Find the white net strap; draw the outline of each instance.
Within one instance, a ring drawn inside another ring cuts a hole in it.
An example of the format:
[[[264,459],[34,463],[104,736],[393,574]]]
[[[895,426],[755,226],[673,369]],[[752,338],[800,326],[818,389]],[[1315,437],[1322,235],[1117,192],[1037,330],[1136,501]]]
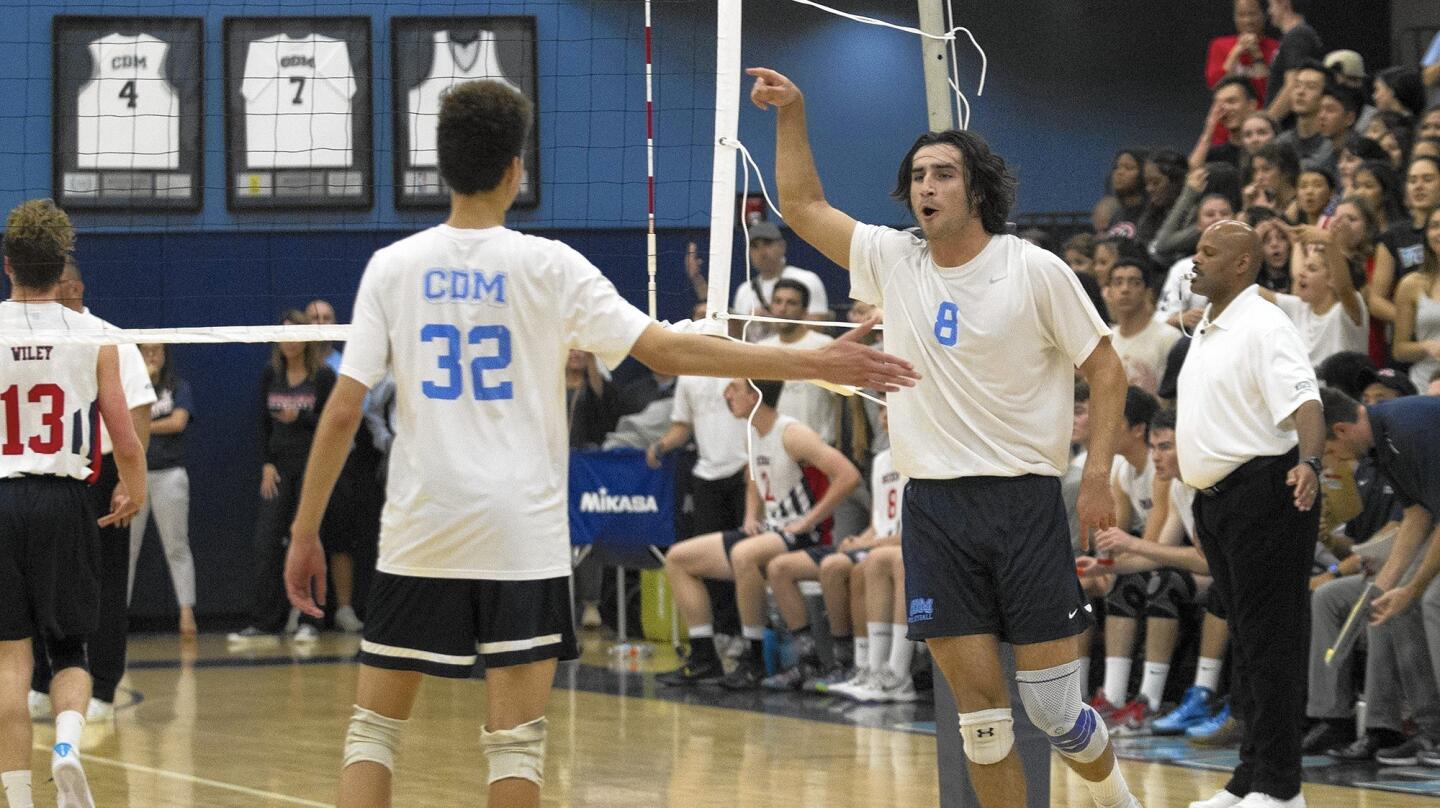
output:
[[[325,325],[281,325],[138,329],[80,330],[46,329],[0,330],[0,345],[10,346],[27,345],[109,345],[143,343],[194,344],[299,342],[320,341],[344,341],[349,338],[351,326],[347,324]]]

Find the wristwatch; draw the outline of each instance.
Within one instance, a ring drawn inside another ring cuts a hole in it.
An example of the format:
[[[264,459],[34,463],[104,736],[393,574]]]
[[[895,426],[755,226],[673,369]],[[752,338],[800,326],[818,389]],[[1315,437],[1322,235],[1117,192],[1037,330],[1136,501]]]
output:
[[[1318,478],[1322,476],[1322,461],[1320,457],[1316,456],[1303,458],[1301,462],[1310,466]]]

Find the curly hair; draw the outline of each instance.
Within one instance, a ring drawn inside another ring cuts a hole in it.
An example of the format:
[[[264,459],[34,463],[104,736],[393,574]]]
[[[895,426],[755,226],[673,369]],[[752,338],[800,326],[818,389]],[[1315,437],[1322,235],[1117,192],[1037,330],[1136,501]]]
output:
[[[923,147],[933,145],[950,145],[959,151],[971,204],[977,213],[986,232],[995,235],[1006,232],[1008,215],[1015,199],[1017,181],[1006,165],[1004,159],[992,151],[982,137],[970,131],[952,130],[928,132],[919,136],[902,160],[898,171],[896,184],[891,193],[891,197],[910,208],[911,174],[915,155]]]
[[[521,155],[533,121],[533,105],[525,96],[503,83],[490,80],[475,80],[456,85],[442,99],[437,130],[437,153],[440,173],[451,189],[460,194],[465,195],[492,190],[500,183],[512,160]]]
[[[68,215],[49,199],[32,199],[17,205],[8,214],[3,242],[4,253],[19,285],[36,289],[45,289],[54,285],[62,275],[67,257],[74,248],[74,230]]]

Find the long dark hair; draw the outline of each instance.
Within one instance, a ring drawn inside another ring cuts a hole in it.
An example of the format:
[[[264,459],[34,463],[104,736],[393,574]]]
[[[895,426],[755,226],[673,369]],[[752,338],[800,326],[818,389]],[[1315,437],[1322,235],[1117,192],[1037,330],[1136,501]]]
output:
[[[162,343],[155,344],[161,351],[163,359],[157,373],[157,377],[154,384],[156,390],[174,390],[176,386],[176,376],[172,354],[168,344]]]
[[[1387,223],[1393,223],[1404,218],[1404,207],[1400,181],[1390,164],[1388,154],[1385,158],[1376,160],[1366,160],[1355,172],[1356,176],[1362,172],[1369,173],[1381,187],[1382,195],[1381,211]]]
[[[927,132],[918,138],[903,158],[891,196],[909,208],[910,200],[911,175],[915,154],[923,147],[933,145],[950,145],[960,152],[970,201],[978,214],[985,232],[994,235],[1005,233],[1010,210],[1014,203],[1017,181],[1000,156],[992,151],[982,137],[971,132],[951,129],[939,132]]]

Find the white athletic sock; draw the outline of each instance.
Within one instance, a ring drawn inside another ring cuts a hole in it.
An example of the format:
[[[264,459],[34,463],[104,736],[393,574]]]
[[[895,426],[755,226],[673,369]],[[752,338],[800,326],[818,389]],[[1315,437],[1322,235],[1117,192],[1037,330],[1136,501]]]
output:
[[[1223,660],[1201,656],[1198,660],[1194,685],[1207,688],[1213,692],[1218,692],[1220,677],[1223,667]]]
[[[1140,696],[1145,699],[1151,711],[1157,711],[1160,706],[1170,667],[1169,663],[1148,662],[1144,662],[1142,682],[1140,689]]]
[[[887,623],[867,623],[867,630],[870,640],[867,658],[869,671],[876,672],[882,670],[888,662],[891,644],[893,639],[891,625]]]
[[[763,641],[765,636],[763,626],[742,626],[742,637],[747,640],[754,641]]]
[[[902,624],[897,624],[892,627],[893,633],[891,647],[888,659],[889,669],[898,677],[905,678],[909,677],[914,650],[914,644],[905,637],[909,627]]]
[[[1124,705],[1132,664],[1132,659],[1128,657],[1107,657],[1105,677],[1103,687],[1105,697],[1112,705],[1119,706]]]
[[[854,663],[857,668],[868,669],[869,659],[869,638],[866,636],[855,636],[854,659]]]
[[[81,736],[85,723],[84,713],[71,710],[60,713],[55,719],[56,735],[56,745],[64,743],[70,745],[78,750]]]
[[[1103,779],[1099,781],[1085,781],[1098,808],[1127,808],[1130,804],[1130,793],[1117,761],[1116,765],[1112,766],[1111,772]]]
[[[34,808],[32,789],[32,778],[30,770],[19,770],[0,773],[0,783],[3,787],[8,808]]]
[[[1079,658],[1080,667],[1079,670],[1078,683],[1080,690],[1079,696],[1081,701],[1088,703],[1090,699],[1089,686],[1090,681],[1091,659],[1087,654]]]
[[[714,638],[714,630],[712,624],[701,624],[699,625],[687,626],[688,636],[695,639]]]

